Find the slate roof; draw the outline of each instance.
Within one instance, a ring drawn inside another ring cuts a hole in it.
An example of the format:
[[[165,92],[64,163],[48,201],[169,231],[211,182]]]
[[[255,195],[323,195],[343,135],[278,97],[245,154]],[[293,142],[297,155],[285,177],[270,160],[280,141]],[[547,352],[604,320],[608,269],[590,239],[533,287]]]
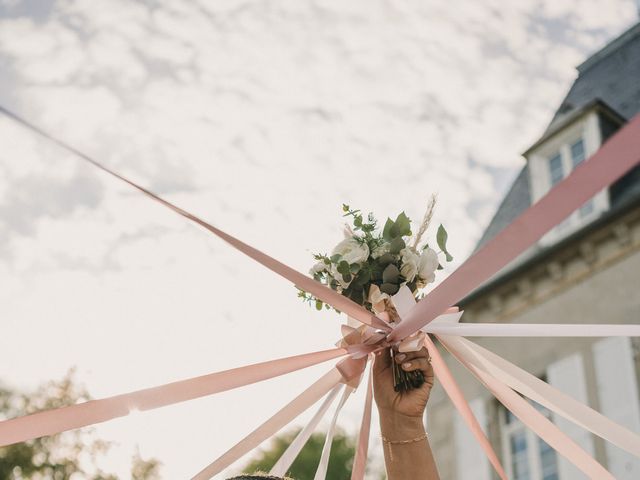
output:
[[[555,114],[544,135],[546,135],[557,127],[569,116],[598,100],[602,101],[621,116],[628,120],[640,112],[640,21],[578,66],[579,75]],[[526,164],[518,175],[477,244],[476,250],[492,238],[511,222],[531,204],[528,170]],[[629,182],[627,176],[620,181],[617,190],[612,192],[612,204],[619,198],[625,198],[634,192],[624,192],[624,185],[633,190],[640,190],[640,173],[636,169],[629,174],[635,181]]]
[[[620,35],[577,67],[578,75],[567,95],[554,115],[543,136],[549,135],[581,110],[595,103],[602,103],[627,121],[640,112],[640,21]],[[597,225],[610,221],[623,209],[640,204],[640,165],[610,187],[610,210],[595,221],[554,245],[543,248],[536,246],[526,252],[461,302],[462,305],[479,296],[510,275],[525,268],[560,245],[572,241]],[[531,205],[529,174],[528,166],[524,165],[477,244],[476,250],[493,238],[527,208]]]
[[[603,101],[621,115],[628,120],[640,111],[640,23],[637,23],[577,67],[579,75],[555,114],[547,130],[553,128],[554,124],[573,111],[581,108],[595,99]]]

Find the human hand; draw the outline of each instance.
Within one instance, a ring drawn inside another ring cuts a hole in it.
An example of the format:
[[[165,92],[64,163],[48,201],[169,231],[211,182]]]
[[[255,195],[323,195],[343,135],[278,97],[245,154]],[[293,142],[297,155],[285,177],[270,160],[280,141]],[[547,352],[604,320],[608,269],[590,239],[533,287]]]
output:
[[[381,350],[376,356],[373,367],[374,379],[374,396],[381,416],[397,416],[416,417],[422,419],[434,380],[434,374],[427,351],[424,347],[416,352],[408,352],[404,354],[395,352],[395,361],[402,370],[407,371],[422,370],[426,382],[419,388],[403,392],[396,392],[394,388],[392,364],[390,349]]]

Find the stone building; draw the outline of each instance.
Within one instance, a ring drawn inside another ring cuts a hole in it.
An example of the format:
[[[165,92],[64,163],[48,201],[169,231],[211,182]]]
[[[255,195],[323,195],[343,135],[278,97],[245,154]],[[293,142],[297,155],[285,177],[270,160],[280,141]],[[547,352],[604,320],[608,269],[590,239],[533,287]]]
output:
[[[465,312],[462,322],[542,323],[640,323],[640,168],[636,168],[605,191],[601,192],[548,234],[536,245],[461,302]],[[480,240],[478,248],[493,237],[581,162],[586,161],[609,136],[640,112],[640,26],[639,22],[589,58],[577,68],[579,75],[541,138],[524,153],[526,162]],[[640,433],[639,373],[640,339],[611,338],[470,338],[475,342],[500,355],[628,428]],[[445,357],[478,419],[485,429],[510,478],[516,480],[570,480],[585,477],[504,409],[460,364],[445,353]],[[437,387],[428,406],[428,429],[442,478],[486,480],[497,478],[484,454],[453,408],[442,389]],[[640,460],[584,430],[536,405],[566,433],[608,469],[618,479],[640,479]]]

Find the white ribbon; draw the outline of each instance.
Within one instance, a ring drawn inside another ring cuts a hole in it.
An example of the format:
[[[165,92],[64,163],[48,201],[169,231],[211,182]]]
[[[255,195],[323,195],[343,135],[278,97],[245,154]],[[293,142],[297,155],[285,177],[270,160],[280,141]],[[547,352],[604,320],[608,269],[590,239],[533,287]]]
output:
[[[324,401],[312,419],[299,433],[269,472],[270,475],[284,477],[288,471],[300,452],[315,430],[320,421],[324,416],[340,390],[341,385],[336,385],[326,397]]]
[[[469,364],[496,378],[523,395],[591,432],[603,438],[636,456],[640,457],[640,436],[617,424],[598,412],[572,398],[499,356],[463,338],[443,336],[439,339],[447,348],[451,348]]]
[[[352,394],[355,389],[349,385],[345,385],[343,394],[335,411],[328,431],[325,440],[319,464],[314,477],[314,480],[325,480],[326,476],[329,459],[337,420],[341,410],[349,396]]]
[[[584,324],[466,324],[445,324],[434,321],[421,329],[425,332],[437,335],[475,337],[587,337],[640,336],[640,325]],[[452,319],[457,314],[452,314]]]

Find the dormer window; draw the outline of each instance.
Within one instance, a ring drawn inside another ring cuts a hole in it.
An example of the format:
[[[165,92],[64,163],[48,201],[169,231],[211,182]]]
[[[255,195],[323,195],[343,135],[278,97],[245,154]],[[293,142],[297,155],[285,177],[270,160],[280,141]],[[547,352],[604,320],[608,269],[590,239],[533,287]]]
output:
[[[579,112],[556,130],[549,133],[526,153],[528,161],[531,198],[532,202],[537,201],[572,172],[577,167],[584,162],[599,149],[602,137],[597,109]],[[569,234],[595,218],[609,206],[608,193],[604,191],[598,194],[551,231],[541,241],[542,245],[552,243]]]
[[[559,182],[564,178],[564,171],[562,161],[562,157],[559,152],[549,159],[549,165],[551,185],[553,186]]]

